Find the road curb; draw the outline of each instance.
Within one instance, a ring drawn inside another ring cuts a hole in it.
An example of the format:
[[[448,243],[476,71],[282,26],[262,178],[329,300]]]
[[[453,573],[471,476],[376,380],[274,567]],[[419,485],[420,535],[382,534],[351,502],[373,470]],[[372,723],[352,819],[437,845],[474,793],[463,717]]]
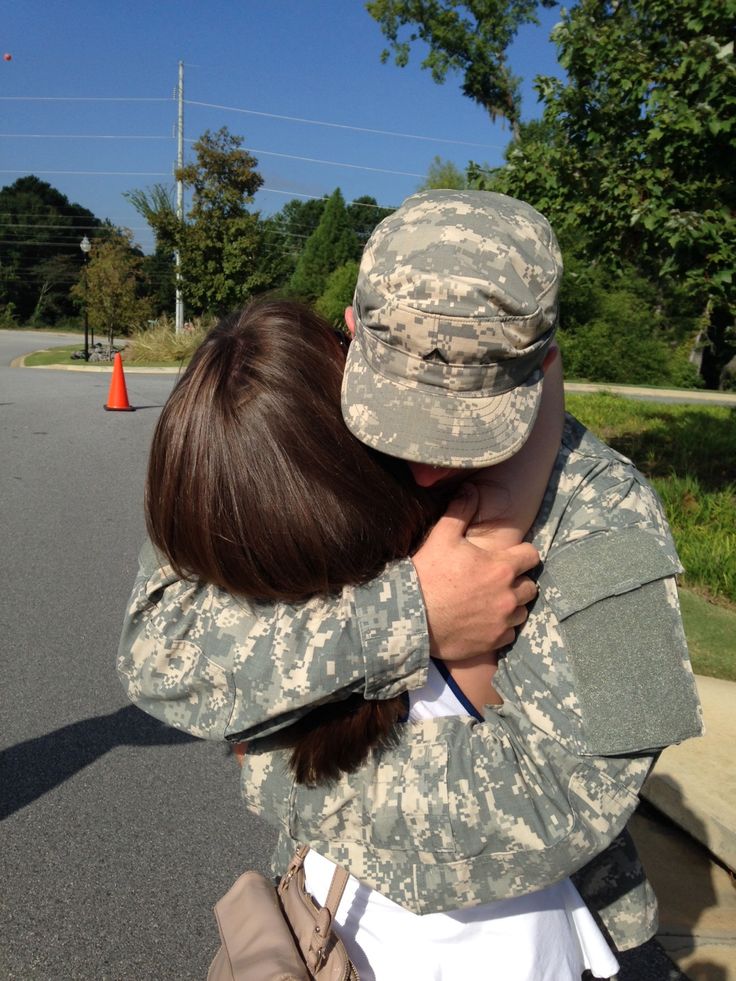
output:
[[[565,391],[574,394],[591,394],[606,393],[650,401],[673,401],[684,403],[736,406],[736,393],[675,389],[662,389],[640,388],[633,386],[592,383],[564,382]],[[43,348],[14,359],[9,365],[14,368],[26,368],[36,370],[45,370],[112,373],[112,364],[108,365],[26,365],[25,360],[32,355],[49,349]],[[154,374],[179,374],[184,367],[140,367],[124,364],[125,373]]]
[[[607,393],[644,400],[659,401],[666,401],[671,400],[680,402],[707,403],[736,406],[736,393],[716,391],[705,391],[701,390],[652,388],[601,383],[564,382],[565,392],[577,394],[590,394]]]
[[[10,363],[10,368],[25,368],[29,370],[45,370],[96,373],[111,373],[113,369],[112,364],[49,365],[27,365],[24,360],[37,352],[32,352],[14,359]],[[124,370],[126,374],[179,374],[184,369],[180,367],[140,367],[124,364]]]
[[[736,831],[734,819],[736,812],[736,776],[732,764],[733,748],[736,742],[736,682],[696,675],[696,682],[703,708],[705,735],[665,749],[642,790],[641,796],[696,840],[729,869],[736,870]]]

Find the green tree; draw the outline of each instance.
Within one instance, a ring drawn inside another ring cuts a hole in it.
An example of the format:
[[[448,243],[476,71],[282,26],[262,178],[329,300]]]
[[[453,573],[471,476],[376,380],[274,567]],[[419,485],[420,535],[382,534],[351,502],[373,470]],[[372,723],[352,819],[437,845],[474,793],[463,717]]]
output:
[[[308,300],[314,300],[324,292],[329,275],[348,261],[358,259],[360,252],[360,245],[349,220],[343,196],[338,187],[327,201],[318,225],[306,242],[297,262],[294,273],[289,283],[289,292]]]
[[[507,62],[507,51],[520,26],[526,23],[537,23],[535,12],[539,6],[552,7],[557,0],[469,0],[463,3],[458,0],[372,0],[366,4],[367,11],[379,25],[390,47],[382,52],[381,59],[385,63],[393,51],[396,64],[402,67],[408,63],[411,46],[419,40],[430,48],[421,65],[430,71],[435,82],[444,83],[449,71],[462,73],[462,92],[481,106],[494,121],[500,116],[506,119],[516,137],[520,118],[519,79],[512,74]],[[408,37],[403,28],[409,28]]]
[[[143,284],[142,270],[143,258],[139,250],[133,248],[131,235],[128,231],[115,234],[93,243],[86,266],[80,279],[71,289],[71,296],[78,306],[86,308],[91,326],[98,331],[106,333],[110,349],[115,334],[127,334],[147,321],[151,313],[151,304],[148,298],[141,295]]]
[[[143,274],[155,315],[170,314],[175,305],[176,287],[176,250],[181,244],[180,225],[177,217],[172,188],[157,183],[148,190],[138,189],[128,192],[123,195],[146,221],[155,235],[155,253],[144,257]]]
[[[12,305],[13,316],[22,321],[53,323],[74,313],[74,307],[69,298],[69,289],[77,277],[84,259],[79,244],[85,235],[93,239],[102,224],[91,211],[71,202],[65,195],[37,177],[28,175],[0,189],[0,222],[3,232],[0,247],[0,309]]]
[[[361,251],[376,226],[386,217],[392,213],[394,209],[380,206],[374,197],[365,195],[354,199],[347,207],[347,213],[350,224],[357,238]]]
[[[122,194],[146,221],[153,231],[158,249],[164,251],[173,249],[177,241],[178,229],[178,223],[172,189],[160,184],[155,184],[148,190],[137,189]]]
[[[315,309],[326,319],[335,326],[340,327],[344,324],[344,310],[352,303],[358,276],[359,264],[357,260],[351,260],[331,273],[327,280],[324,291],[315,303]]]
[[[248,210],[263,179],[256,169],[257,159],[242,148],[243,139],[223,128],[215,133],[207,131],[192,146],[196,158],[175,174],[191,192],[191,205],[182,222],[177,219],[170,190],[158,184],[149,191],[133,191],[127,197],[155,231],[158,250],[178,251],[181,259],[182,290],[186,304],[197,313],[222,313],[241,305],[249,296],[273,285],[274,273],[264,252],[263,229],[258,214]]]
[[[294,273],[297,263],[309,237],[317,228],[330,198],[326,197],[303,201],[295,198],[287,202],[280,211],[262,221],[263,245],[264,258],[271,263],[273,287],[287,286]],[[376,225],[394,209],[380,207],[375,198],[365,195],[355,199],[346,206],[348,221],[357,239],[359,249],[362,249]]]
[[[468,186],[467,176],[452,161],[444,160],[439,156],[435,156],[429,168],[427,176],[417,190],[448,189],[463,190]]]
[[[553,35],[567,79],[541,78],[536,82],[545,104],[543,120],[537,131],[529,130],[507,154],[508,167],[493,176],[489,185],[524,198],[539,206],[565,235],[575,236],[588,257],[620,269],[629,262],[659,284],[664,302],[674,295],[702,319],[704,344],[702,370],[707,385],[715,387],[726,362],[736,353],[734,318],[736,314],[736,232],[733,160],[736,147],[736,69],[734,65],[732,33],[736,4],[733,0],[686,0],[674,6],[666,0],[582,0],[563,16]]]
[[[327,197],[319,199],[311,199],[304,201],[295,198],[287,202],[280,211],[262,221],[263,247],[264,260],[271,262],[273,286],[278,287],[285,287],[293,275],[300,255],[308,239],[318,225],[324,211]]]
[[[207,131],[194,145],[195,160],[176,174],[192,192],[192,204],[180,234],[181,267],[185,300],[198,312],[222,313],[239,305],[251,295],[270,286],[270,276],[263,262],[262,238],[258,215],[247,210],[263,180],[256,170],[257,159],[241,148],[243,140],[223,128],[213,134]]]
[[[150,298],[154,315],[158,316],[164,314],[170,315],[175,303],[176,278],[174,253],[169,249],[161,246],[157,246],[153,254],[143,256],[142,273],[146,293]]]

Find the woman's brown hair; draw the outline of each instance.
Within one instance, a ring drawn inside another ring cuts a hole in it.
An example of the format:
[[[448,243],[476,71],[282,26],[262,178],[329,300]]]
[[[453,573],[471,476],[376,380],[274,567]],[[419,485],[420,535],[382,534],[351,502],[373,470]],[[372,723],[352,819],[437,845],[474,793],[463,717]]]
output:
[[[208,334],[166,403],[154,432],[146,486],[146,519],[150,538],[182,578],[197,578],[252,599],[297,601],[362,583],[378,575],[388,561],[408,555],[418,545],[428,526],[430,506],[419,499],[402,463],[385,458],[359,443],[344,426],[339,406],[344,354],[333,330],[306,307],[288,300],[258,301],[224,320]],[[403,704],[396,699],[381,703],[354,697],[313,710],[283,735],[293,746],[292,765],[300,782],[318,782],[360,765],[372,747],[389,740]]]

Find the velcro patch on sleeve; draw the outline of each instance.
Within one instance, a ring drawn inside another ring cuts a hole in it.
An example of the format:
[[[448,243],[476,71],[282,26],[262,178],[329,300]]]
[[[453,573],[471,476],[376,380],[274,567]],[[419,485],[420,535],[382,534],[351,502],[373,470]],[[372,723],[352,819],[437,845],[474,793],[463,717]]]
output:
[[[582,729],[580,751],[586,755],[628,755],[655,750],[698,734],[702,731],[698,699],[677,603],[666,581],[682,569],[670,541],[633,527],[597,534],[569,543],[548,558],[539,585],[560,624],[566,656],[572,668],[581,714]]]

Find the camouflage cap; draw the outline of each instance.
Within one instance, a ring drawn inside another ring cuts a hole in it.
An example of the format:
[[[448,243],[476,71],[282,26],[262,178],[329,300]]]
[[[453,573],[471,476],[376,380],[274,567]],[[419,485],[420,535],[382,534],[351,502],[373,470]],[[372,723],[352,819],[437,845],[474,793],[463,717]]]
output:
[[[548,221],[529,205],[504,195],[480,191],[431,190],[410,197],[375,229],[363,252],[353,306],[357,330],[348,355],[342,394],[343,413],[349,429],[363,442],[386,453],[412,461],[451,467],[478,467],[496,463],[516,453],[531,431],[539,406],[542,379],[541,364],[552,339],[557,317],[557,294],[562,272],[561,252]]]

